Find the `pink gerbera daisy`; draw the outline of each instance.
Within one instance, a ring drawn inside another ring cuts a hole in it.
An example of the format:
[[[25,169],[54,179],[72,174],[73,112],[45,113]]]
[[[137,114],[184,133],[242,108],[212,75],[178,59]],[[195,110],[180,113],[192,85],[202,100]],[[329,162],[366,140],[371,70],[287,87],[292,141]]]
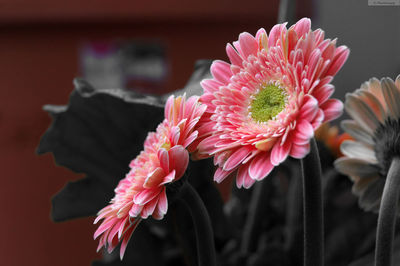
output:
[[[194,128],[207,107],[198,102],[199,97],[191,97],[186,100],[185,96],[175,98],[171,96],[168,100],[165,107],[165,119],[157,128],[156,132],[149,133],[144,144],[144,149],[130,164],[131,171],[119,183],[115,191],[115,196],[107,207],[100,210],[94,223],[104,219],[94,234],[95,239],[100,236],[98,251],[103,246],[108,246],[108,253],[112,251],[121,240],[120,257],[122,258],[131,235],[141,220],[151,216],[156,219],[162,219],[167,210],[166,184],[176,181],[182,177],[187,167],[189,155],[186,147],[196,139],[198,133]]]
[[[239,40],[227,45],[226,49],[230,62],[214,61],[211,67],[212,78],[201,82],[204,92],[200,100],[207,105],[207,110],[199,126],[199,139],[192,145],[191,149],[197,149],[196,158],[214,156],[214,163],[218,166],[214,178],[217,182],[221,182],[231,173],[238,170],[236,182],[238,187],[249,188],[256,180],[260,180],[267,176],[273,168],[285,160],[289,155],[295,158],[303,158],[309,151],[309,141],[321,123],[336,118],[342,113],[343,105],[339,100],[329,99],[335,88],[330,82],[346,60],[350,51],[344,46],[336,47],[336,40],[324,39],[324,32],[320,29],[310,31],[311,21],[305,17],[287,30],[286,24],[279,24],[273,27],[268,36],[264,29],[260,29],[254,37],[246,32],[239,35]]]

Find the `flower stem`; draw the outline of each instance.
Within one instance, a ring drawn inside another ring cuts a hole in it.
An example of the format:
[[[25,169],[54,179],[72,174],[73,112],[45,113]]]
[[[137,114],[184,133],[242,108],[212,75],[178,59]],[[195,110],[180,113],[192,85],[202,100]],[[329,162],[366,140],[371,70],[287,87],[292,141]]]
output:
[[[187,182],[181,188],[180,194],[181,198],[184,202],[191,214],[194,224],[196,234],[197,244],[197,248],[198,266],[216,266],[216,257],[215,246],[212,227],[209,215],[205,207],[203,202],[198,194],[194,188]]]
[[[394,157],[392,161],[387,175],[382,197],[378,220],[376,241],[375,260],[375,266],[388,266],[392,265],[392,258],[394,234],[396,221],[400,186],[400,158]]]
[[[313,137],[310,141],[310,153],[301,160],[302,171],[303,175],[303,199],[304,221],[304,266],[320,266],[324,265],[324,235],[323,210],[321,176],[321,168],[319,155],[317,145],[315,140]]]
[[[256,183],[253,190],[249,208],[246,220],[243,231],[243,234],[241,246],[241,255],[245,258],[249,257],[249,252],[253,252],[257,246],[259,234],[260,231],[258,230],[261,224],[263,214],[269,210],[265,210],[265,203],[270,193],[269,189],[271,186],[271,176],[261,181]]]
[[[290,169],[289,176],[291,177],[287,193],[286,218],[285,217],[287,230],[286,233],[286,238],[285,249],[288,253],[290,257],[290,260],[293,265],[301,265],[303,260],[303,216],[303,203],[300,199],[303,197],[301,172],[297,170],[301,164],[297,161],[293,161]]]

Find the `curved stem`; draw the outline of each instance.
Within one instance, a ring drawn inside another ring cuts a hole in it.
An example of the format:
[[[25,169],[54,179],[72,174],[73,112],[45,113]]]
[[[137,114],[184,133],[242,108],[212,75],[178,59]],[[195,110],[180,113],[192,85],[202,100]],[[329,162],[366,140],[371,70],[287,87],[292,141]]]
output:
[[[383,192],[378,220],[376,241],[375,264],[377,266],[388,266],[392,265],[392,258],[394,234],[397,213],[400,185],[400,158],[396,157],[392,160],[387,176]]]
[[[216,266],[216,256],[213,232],[209,215],[205,207],[203,202],[198,194],[194,188],[187,182],[181,188],[180,194],[181,198],[190,211],[194,224],[196,234],[197,244],[197,248],[198,266]]]
[[[303,175],[303,198],[304,220],[304,265],[309,266],[322,266],[324,262],[323,256],[324,250],[324,240],[323,209],[322,195],[321,174],[321,168],[317,145],[314,137],[310,142],[310,152],[306,157],[301,160],[302,171]]]
[[[270,194],[268,190],[271,186],[271,176],[261,181],[256,183],[253,191],[247,216],[243,231],[243,234],[241,246],[241,253],[246,259],[250,252],[254,251],[255,247],[257,246],[259,233],[259,228],[261,224],[263,214],[268,211],[265,208],[265,203]],[[273,176],[273,173],[269,174]]]
[[[296,164],[291,165],[291,169],[296,169],[291,171],[290,172],[290,181],[288,190],[287,194],[286,217],[285,219],[287,231],[286,232],[286,238],[285,249],[288,253],[290,257],[290,260],[293,265],[301,265],[303,258],[303,210],[303,203],[300,199],[303,197],[302,182],[301,172],[297,171],[300,165],[296,160],[295,162]]]

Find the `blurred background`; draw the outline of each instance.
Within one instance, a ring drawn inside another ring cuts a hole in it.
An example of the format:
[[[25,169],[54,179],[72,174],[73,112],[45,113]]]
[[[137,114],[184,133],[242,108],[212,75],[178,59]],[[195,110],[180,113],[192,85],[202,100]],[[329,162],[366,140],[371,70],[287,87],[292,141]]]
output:
[[[190,76],[196,59],[227,59],[225,52],[225,43],[237,40],[239,33],[247,31],[253,34],[262,26],[268,31],[276,23],[279,1],[252,0],[190,1],[181,0],[157,1],[99,1],[0,0],[0,76],[1,80],[0,115],[0,159],[2,184],[0,188],[0,200],[2,207],[0,226],[1,265],[89,265],[92,260],[101,256],[95,253],[97,243],[92,237],[96,227],[92,225],[93,218],[79,219],[58,224],[53,223],[49,218],[51,196],[63,187],[67,180],[82,178],[66,169],[55,166],[51,155],[38,156],[34,153],[40,138],[51,122],[49,116],[41,109],[44,104],[67,104],[74,76],[84,77],[97,87],[121,87],[147,93],[160,94],[182,88]],[[400,72],[400,6],[369,6],[367,0],[345,0],[335,1],[297,0],[297,18],[306,16],[312,19],[312,29],[322,28],[330,38],[338,38],[338,44],[350,47],[350,57],[333,82],[337,90],[334,95],[343,100],[345,93],[354,90],[371,77],[396,77]]]

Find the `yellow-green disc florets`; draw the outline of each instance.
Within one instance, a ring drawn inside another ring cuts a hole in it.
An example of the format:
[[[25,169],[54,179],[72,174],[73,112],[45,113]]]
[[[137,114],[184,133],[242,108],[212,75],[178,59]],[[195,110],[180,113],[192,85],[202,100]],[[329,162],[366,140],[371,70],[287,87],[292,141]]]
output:
[[[285,91],[280,87],[274,84],[269,84],[262,87],[258,93],[254,96],[254,100],[251,102],[250,111],[251,117],[258,122],[266,122],[272,119],[277,115],[284,109],[286,102],[287,97]]]

